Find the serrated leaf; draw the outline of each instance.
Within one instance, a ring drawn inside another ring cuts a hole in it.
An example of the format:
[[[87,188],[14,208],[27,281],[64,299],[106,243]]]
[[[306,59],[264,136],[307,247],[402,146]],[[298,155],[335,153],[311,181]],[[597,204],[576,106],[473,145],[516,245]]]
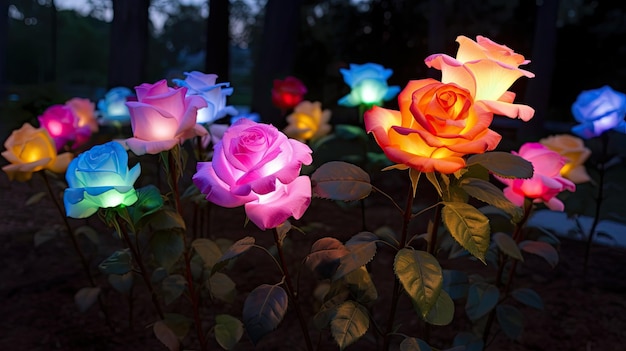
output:
[[[320,309],[315,315],[313,319],[313,323],[316,328],[320,330],[327,327],[331,321],[335,316],[337,311],[337,307],[347,300],[350,294],[347,288],[343,287],[343,289],[337,289],[335,293],[329,296],[332,290],[326,295],[325,300]]]
[[[150,239],[149,244],[151,250],[154,258],[161,267],[163,267],[169,271],[173,265],[177,262],[183,253],[184,249],[184,244],[183,233],[178,230],[160,230],[153,233]]]
[[[539,241],[527,240],[520,242],[519,247],[521,250],[526,252],[540,256],[554,268],[558,264],[559,258],[558,253],[554,247],[548,243]]]
[[[333,275],[332,280],[338,279],[342,277],[346,274],[370,262],[376,253],[376,243],[373,241],[369,241],[370,237],[367,232],[364,232],[356,235],[346,242],[345,248],[350,252],[339,259],[339,265]],[[375,241],[377,237],[374,234],[370,233],[373,237]]]
[[[101,288],[97,287],[83,287],[75,294],[74,299],[75,303],[78,309],[81,313],[87,310],[96,302],[101,291]]]
[[[365,267],[366,266],[361,266],[361,267],[345,275],[343,279],[355,300],[360,303],[366,305],[375,301],[378,297],[378,293],[369,273]]]
[[[474,207],[468,204],[459,202],[444,202],[444,206],[442,210],[442,219],[446,227],[450,233],[459,244],[474,256],[485,263],[485,255],[489,247],[490,234],[489,219]]]
[[[451,298],[445,290],[441,290],[437,299],[435,303],[430,310],[424,317],[424,320],[432,325],[443,326],[450,324],[453,320],[455,308],[453,300]]]
[[[220,259],[223,255],[218,245],[213,241],[209,239],[204,238],[200,238],[192,241],[192,247],[201,258],[206,268],[211,269]]]
[[[475,321],[489,313],[497,304],[500,294],[498,288],[494,285],[483,282],[476,282],[478,283],[471,284],[468,291],[468,295],[465,307],[465,310],[468,316],[471,320]]]
[[[436,258],[427,252],[403,248],[396,254],[394,262],[394,270],[399,280],[407,293],[411,298],[414,304],[420,312],[423,318],[429,312],[437,300],[443,285],[443,279],[442,270]]]
[[[532,163],[517,155],[507,152],[496,151],[486,152],[487,153],[473,155],[468,158],[466,164],[468,167],[473,165],[478,164],[486,168],[491,172],[499,176],[506,178],[514,178],[527,179],[533,176],[534,169]]]
[[[432,351],[432,348],[424,341],[420,339],[416,338],[407,337],[401,342],[400,347],[400,351]]]
[[[308,268],[320,275],[323,278],[330,278],[335,272],[340,263],[340,258],[350,253],[338,239],[330,237],[325,237],[318,240],[312,245],[310,254],[306,256],[305,263]]]
[[[243,312],[243,321],[246,330],[252,342],[256,345],[261,338],[276,328],[283,318],[288,306],[288,299],[287,294],[282,287],[274,285],[263,284],[254,289],[247,297],[244,303]]]
[[[121,250],[117,250],[110,256],[98,265],[100,271],[106,274],[116,274],[121,275],[130,272],[132,268],[131,263],[131,255],[128,248]]]
[[[134,276],[132,272],[128,272],[128,273],[120,275],[116,274],[112,274],[108,275],[108,280],[112,287],[117,291],[121,293],[128,293],[133,286]]]
[[[235,295],[236,284],[232,279],[225,274],[218,272],[209,278],[207,282],[209,290],[212,296],[226,302],[233,302]]]
[[[222,254],[212,267],[212,272],[213,274],[218,271],[222,268],[231,260],[239,256],[247,251],[254,246],[255,242],[254,237],[248,236],[237,241],[224,250]],[[215,243],[220,251],[221,253],[223,249],[216,240]],[[215,247],[209,250],[216,253]]]
[[[449,270],[445,269],[442,271],[443,275],[443,288],[449,295],[453,300],[463,298],[467,295],[468,290],[469,286],[469,281],[467,273],[457,270]]]
[[[163,295],[164,302],[167,306],[174,301],[183,294],[186,288],[186,280],[182,275],[178,274],[174,274],[166,277],[161,284]]]
[[[311,180],[313,185],[312,190],[313,194],[318,197],[328,199],[344,201],[353,201],[362,199],[368,196],[372,189],[369,175],[359,167],[349,163],[340,161],[331,161],[322,165],[312,173]]]
[[[46,192],[39,192],[31,196],[26,200],[24,205],[27,206],[33,205],[36,204],[42,200],[48,193]]]
[[[524,320],[523,315],[521,311],[515,307],[510,305],[503,304],[496,307],[496,313],[497,319],[503,332],[510,338],[514,340],[520,340],[524,327]]]
[[[523,262],[524,260],[520,250],[517,244],[509,234],[498,232],[493,235],[493,239],[500,251],[501,251],[508,256],[512,258]]]
[[[544,309],[543,301],[539,294],[533,290],[529,288],[521,288],[514,290],[511,294],[513,298],[521,303],[533,308],[540,310]]]
[[[180,351],[180,342],[178,338],[170,328],[166,325],[164,321],[159,320],[154,323],[153,328],[153,332],[158,340],[167,347],[169,351]]]
[[[225,314],[220,314],[215,317],[216,323],[214,328],[214,332],[216,340],[220,346],[226,350],[232,350],[242,337],[244,331],[243,328],[243,323],[236,318],[232,316]]]
[[[346,301],[337,307],[337,311],[335,316],[331,322],[331,333],[341,350],[345,349],[348,346],[356,341],[366,333],[369,327],[369,318],[368,313],[365,307],[353,301]]]
[[[523,210],[514,204],[505,197],[501,189],[488,181],[480,179],[471,178],[465,179],[461,182],[461,188],[471,196],[486,203],[501,209],[510,215],[516,223],[523,216]]]

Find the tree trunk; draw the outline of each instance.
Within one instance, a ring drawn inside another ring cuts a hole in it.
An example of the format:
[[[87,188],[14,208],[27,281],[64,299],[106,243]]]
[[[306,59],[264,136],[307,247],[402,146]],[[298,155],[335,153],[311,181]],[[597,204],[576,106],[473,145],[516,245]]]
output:
[[[535,141],[544,136],[545,130],[545,122],[548,111],[553,73],[555,61],[557,36],[557,30],[556,25],[559,6],[559,0],[544,0],[542,4],[537,6],[537,12],[531,62],[527,68],[537,76],[528,81],[524,97],[524,102],[535,109],[535,116],[528,122],[521,124],[517,134],[517,138],[520,143],[531,141]]]
[[[282,116],[279,110],[271,104],[271,91],[274,79],[283,79],[292,73],[296,48],[297,33],[300,22],[300,11],[302,0],[268,0],[265,9],[264,27],[261,41],[257,55],[254,70],[252,105],[252,111],[259,113],[263,121],[274,124],[278,129],[286,125],[285,116]]]
[[[219,78],[218,82],[229,81],[229,54],[230,46],[229,23],[229,0],[209,0],[209,16],[207,20],[207,37],[206,48],[205,73],[210,74],[217,74]]]
[[[148,26],[149,20],[148,11],[151,0],[113,0],[113,9],[114,15],[111,28],[110,56],[108,78],[109,76],[108,87],[111,88],[121,86],[132,88],[144,82],[146,68],[148,43]]]

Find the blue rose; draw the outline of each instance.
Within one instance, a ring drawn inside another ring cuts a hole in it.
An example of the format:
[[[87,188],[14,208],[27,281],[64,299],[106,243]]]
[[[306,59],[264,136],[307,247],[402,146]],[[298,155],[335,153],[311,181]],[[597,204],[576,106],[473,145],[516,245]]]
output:
[[[572,132],[582,138],[587,139],[598,136],[611,129],[622,133],[626,133],[626,122],[624,118],[626,115],[626,95],[616,91],[607,85],[600,88],[581,92],[571,107],[574,117],[580,124],[573,127]]]
[[[196,71],[183,73],[187,76],[185,80],[177,79],[173,79],[173,82],[180,87],[188,88],[187,95],[197,95],[202,97],[207,103],[207,107],[199,109],[197,113],[197,123],[204,124],[209,124],[228,115],[235,115],[239,112],[232,106],[226,106],[226,97],[233,93],[233,88],[229,88],[229,82],[216,84],[217,75],[213,74],[206,74]]]
[[[359,64],[350,64],[350,69],[340,69],[346,84],[350,86],[351,92],[339,100],[338,104],[343,106],[352,107],[363,105],[371,106],[374,105],[382,106],[383,101],[387,101],[393,98],[400,92],[400,86],[388,86],[387,79],[393,74],[393,70],[384,68],[383,66],[373,63]]]
[[[134,184],[141,172],[139,163],[129,170],[128,163],[128,154],[124,147],[118,142],[112,141],[104,144],[95,146],[79,155],[70,163],[66,172],[66,179],[69,187],[64,191],[64,203],[66,210],[66,216],[74,218],[85,218],[90,216],[100,208],[116,207],[122,205],[129,206],[135,203],[138,198],[134,188]]]
[[[105,94],[104,98],[98,101],[97,106],[101,124],[124,124],[126,125],[130,123],[130,114],[126,103],[130,98],[134,97],[133,91],[125,87],[117,87],[111,89]]]

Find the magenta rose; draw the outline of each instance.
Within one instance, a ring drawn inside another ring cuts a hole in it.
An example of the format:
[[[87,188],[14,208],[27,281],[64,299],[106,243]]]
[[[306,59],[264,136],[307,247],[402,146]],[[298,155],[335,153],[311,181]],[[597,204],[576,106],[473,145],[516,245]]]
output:
[[[41,127],[47,130],[51,138],[54,140],[57,151],[62,151],[67,144],[75,149],[88,141],[92,133],[89,126],[79,126],[80,119],[71,106],[58,104],[48,107],[38,118]]]
[[[564,205],[556,196],[564,190],[575,191],[575,184],[569,180],[561,176],[560,172],[567,160],[558,153],[539,143],[525,143],[519,150],[519,152],[512,151],[512,153],[517,155],[532,163],[534,170],[533,176],[528,179],[508,179],[499,177],[495,177],[508,186],[503,191],[505,196],[512,202],[518,206],[522,206],[526,197],[534,200],[534,202],[544,202],[549,209],[556,211],[564,211]]]
[[[253,122],[248,119],[240,119],[227,129],[220,142],[215,145],[212,162],[198,162],[197,171],[193,176],[193,182],[206,196],[207,200],[221,206],[230,208],[244,205],[247,217],[261,229],[275,228],[292,216],[298,220],[310,205],[311,185],[308,176],[299,176],[302,164],[308,165],[312,162],[311,149],[303,143],[287,137],[272,125]]]
[[[137,155],[150,154],[156,154],[162,151],[166,151],[187,139],[197,136],[207,135],[207,130],[196,122],[197,110],[207,106],[205,100],[199,96],[186,96],[187,88],[175,88],[168,87],[166,80],[161,80],[153,84],[144,83],[136,87],[137,101],[129,101],[125,103],[129,109],[133,136],[125,141],[131,151]]]

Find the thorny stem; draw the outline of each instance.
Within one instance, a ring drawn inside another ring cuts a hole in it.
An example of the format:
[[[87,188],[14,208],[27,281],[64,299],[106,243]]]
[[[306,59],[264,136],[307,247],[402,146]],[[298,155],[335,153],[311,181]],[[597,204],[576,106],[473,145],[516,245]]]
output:
[[[50,196],[54,204],[61,216],[65,225],[74,248],[80,260],[82,266],[88,278],[91,287],[97,287],[97,286],[89,268],[87,261],[74,234],[74,232],[60,203],[54,193],[48,177],[44,171],[39,172],[42,176]],[[98,304],[105,318],[105,321],[110,330],[114,330],[110,317],[102,296],[98,293]]]
[[[383,351],[387,351],[389,349],[395,317],[400,291],[400,283],[396,276],[394,280],[394,285],[392,294],[391,307],[384,339]],[[400,249],[405,248],[408,232],[408,228],[412,213],[412,207],[414,198],[414,194],[412,185],[409,185],[409,192],[408,190],[407,200],[403,216],[403,223],[400,242]]]
[[[606,156],[608,144],[608,134],[605,133],[601,135],[602,144],[602,148],[601,161],[598,166],[599,166],[599,176],[598,191],[596,199],[596,204],[594,218],[593,222],[588,235],[586,249],[585,248],[584,269],[583,276],[586,281],[587,276],[587,272],[589,257],[593,239],[597,226],[599,222],[600,215],[600,211],[603,200],[603,193],[605,173],[605,166]]]
[[[294,307],[298,319],[307,345],[307,349],[310,351],[314,351],[308,330],[307,325],[297,300],[296,292],[294,290],[292,285],[292,281],[288,270],[286,264],[283,251],[282,242],[280,238],[276,229],[274,231],[274,239],[276,244],[279,257],[279,261],[285,280],[289,299]]]

